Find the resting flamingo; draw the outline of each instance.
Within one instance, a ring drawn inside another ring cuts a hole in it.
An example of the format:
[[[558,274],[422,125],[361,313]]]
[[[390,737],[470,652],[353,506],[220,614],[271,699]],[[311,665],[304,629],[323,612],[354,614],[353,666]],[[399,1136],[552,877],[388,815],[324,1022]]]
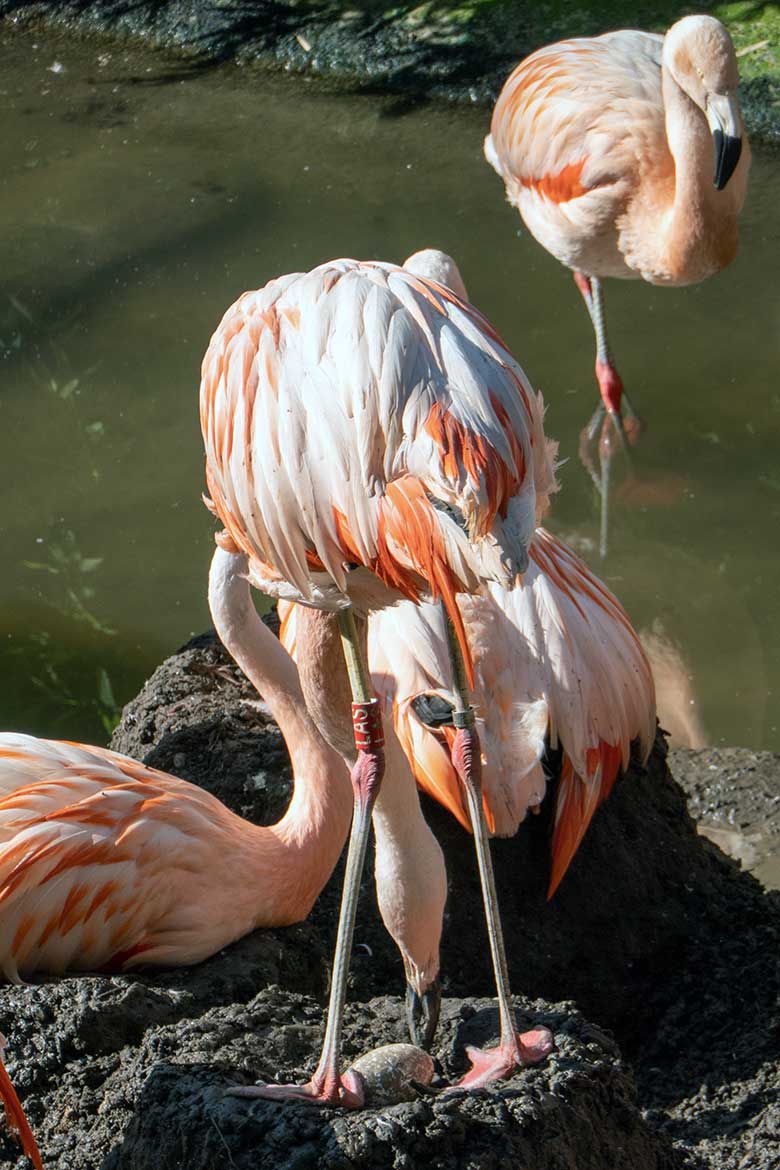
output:
[[[745,197],[749,159],[737,94],[738,72],[735,51],[725,26],[710,16],[687,16],[673,25],[664,37],[632,30],[559,42],[534,52],[516,67],[498,96],[484,153],[505,184],[508,201],[517,207],[528,229],[549,252],[571,269],[592,321],[596,340],[596,374],[602,401],[582,434],[581,451],[587,466],[593,466],[588,449],[599,433],[603,475],[607,479],[614,433],[623,439],[622,405],[625,401],[629,438],[638,434],[638,420],[626,396],[608,344],[601,284],[602,277],[638,278],[672,287],[698,282],[720,271],[733,260],[737,246],[737,217]]]
[[[343,759],[323,740],[306,709],[295,665],[276,638],[255,613],[247,581],[234,572],[222,579],[223,605],[230,603],[234,630],[237,614],[244,615],[232,651],[262,695],[285,738],[293,767],[294,791],[288,810],[276,825],[258,827],[231,812],[218,799],[200,787],[103,748],[8,733],[0,736],[0,972],[14,983],[36,972],[61,973],[67,970],[130,970],[141,965],[176,966],[197,963],[257,927],[281,926],[304,920],[331,873],[347,838],[352,800]]]
[[[0,972],[13,983],[38,971],[57,974],[70,970],[128,971],[139,967],[192,965],[256,928],[287,925],[304,919],[334,868],[348,832],[353,797],[343,759],[321,738],[308,713],[295,666],[284,649],[258,616],[250,597],[246,557],[217,551],[210,576],[209,597],[213,620],[225,645],[264,698],[284,736],[293,766],[294,790],[286,815],[274,826],[256,826],[236,815],[205,790],[107,749],[10,733],[0,734]],[[383,915],[400,948],[418,1010],[412,1024],[418,1043],[429,1044],[437,1020],[439,943],[446,887],[442,855],[421,815],[413,776],[393,733],[387,745],[391,781],[378,797],[375,813],[378,819],[377,873],[392,881],[395,854],[421,858],[414,873],[425,892],[426,915],[415,913],[414,888],[407,881],[395,898],[379,897]],[[25,1150],[41,1170],[33,1135],[0,1059],[0,1092],[9,1125],[20,1133]],[[306,656],[308,685],[323,693],[327,680],[317,675],[316,650]],[[406,918],[400,923],[393,917],[399,898]]]
[[[256,927],[283,925],[303,920],[333,870],[347,835],[352,801],[344,760],[320,737],[307,712],[294,663],[257,616],[246,581],[235,572],[223,581],[220,595],[232,613],[222,632],[229,644],[236,626],[241,635],[230,648],[253,683],[260,689],[286,739],[296,780],[289,809],[277,825],[261,828],[241,819],[203,789],[104,749],[10,733],[0,734],[0,969],[14,983],[35,972],[61,973],[67,970],[128,970],[140,965],[184,966],[205,958]],[[20,1134],[24,1149],[38,1170],[42,1165],[33,1134],[0,1058],[0,1093],[9,1126]]]
[[[481,800],[479,747],[466,691],[473,669],[456,593],[476,591],[492,579],[510,589],[526,564],[536,507],[536,465],[546,459],[541,407],[518,366],[484,317],[444,285],[426,277],[430,255],[416,260],[416,271],[378,262],[334,261],[307,273],[284,276],[243,297],[226,313],[209,346],[202,366],[201,413],[211,505],[224,526],[223,549],[249,557],[249,577],[262,591],[324,611],[315,621],[332,626],[327,613],[337,614],[353,698],[354,747],[345,743],[339,714],[320,701],[321,727],[351,762],[355,803],[325,1036],[318,1068],[307,1085],[258,1085],[238,1093],[359,1106],[358,1087],[339,1073],[340,1035],[356,902],[370,822],[382,776],[382,719],[365,664],[364,639],[353,618],[400,600],[442,599],[457,691],[453,756],[472,818],[501,1011],[501,1041],[486,1059],[484,1081],[547,1054],[553,1041],[545,1028],[517,1038]],[[412,853],[397,862],[415,867]]]

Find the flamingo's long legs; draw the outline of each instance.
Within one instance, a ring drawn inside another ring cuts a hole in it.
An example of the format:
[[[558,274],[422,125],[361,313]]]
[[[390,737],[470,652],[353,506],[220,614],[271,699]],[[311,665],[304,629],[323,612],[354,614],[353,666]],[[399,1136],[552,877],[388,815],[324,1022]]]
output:
[[[3,1063],[2,1054],[7,1042],[4,1036],[0,1033],[0,1098],[5,1114],[6,1124],[10,1130],[18,1135],[24,1153],[31,1161],[36,1170],[44,1170],[39,1150],[25,1113]]]
[[[459,1087],[477,1088],[510,1073],[514,1068],[543,1060],[553,1048],[553,1037],[548,1029],[542,1027],[518,1035],[514,1010],[511,1002],[507,962],[482,799],[481,768],[481,751],[472,707],[469,702],[466,670],[456,632],[450,618],[445,616],[457,704],[452,717],[457,731],[452,750],[452,761],[464,787],[474,838],[489,940],[497,990],[500,1022],[500,1040],[497,1048],[486,1050],[466,1049],[473,1067],[459,1083]]]
[[[307,1084],[262,1084],[231,1089],[231,1093],[238,1096],[304,1100],[316,1104],[360,1108],[363,1103],[363,1090],[359,1078],[350,1072],[340,1075],[339,1064],[347,977],[359,891],[373,809],[384,773],[384,744],[380,706],[373,692],[366,664],[365,635],[358,635],[352,608],[339,612],[339,625],[353,699],[352,712],[357,758],[351,772],[354,796],[354,806],[333,967],[326,1028],[320,1059],[316,1070]]]
[[[576,271],[572,274],[592,321],[596,342],[596,358],[595,367],[601,398],[596,410],[580,435],[579,453],[581,461],[595,484],[601,498],[600,554],[604,558],[607,552],[609,489],[610,471],[615,435],[630,464],[629,444],[637,442],[642,424],[624,389],[622,380],[615,366],[608,340],[602,288],[598,278]],[[592,453],[592,446],[598,441],[600,472],[595,469]]]

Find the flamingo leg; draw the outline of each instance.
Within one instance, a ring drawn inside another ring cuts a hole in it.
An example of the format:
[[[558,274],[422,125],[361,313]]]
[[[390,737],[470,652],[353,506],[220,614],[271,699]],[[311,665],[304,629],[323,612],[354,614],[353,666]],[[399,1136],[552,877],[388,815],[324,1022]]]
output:
[[[579,453],[581,461],[596,486],[601,498],[600,555],[605,558],[607,552],[609,505],[609,481],[615,437],[631,465],[629,444],[637,442],[642,424],[625,392],[621,378],[615,366],[607,336],[603,294],[600,280],[575,270],[573,276],[592,321],[596,340],[596,360],[595,367],[601,398],[599,405],[580,436]],[[594,464],[592,449],[598,441],[599,471]]]
[[[250,1098],[291,1099],[322,1105],[361,1108],[364,1100],[363,1089],[359,1076],[351,1072],[340,1075],[339,1063],[349,960],[351,954],[356,911],[372,813],[384,772],[384,744],[380,706],[372,690],[366,663],[365,647],[357,631],[352,608],[339,612],[339,624],[353,698],[352,713],[357,759],[351,771],[354,799],[354,811],[348,850],[323,1047],[317,1068],[307,1084],[261,1084],[230,1089],[231,1095]]]
[[[2,1058],[2,1054],[7,1042],[4,1036],[0,1033],[0,1100],[4,1110],[6,1124],[11,1132],[17,1134],[24,1153],[31,1161],[36,1170],[44,1170],[40,1153],[35,1139],[22,1106],[7,1072]]]
[[[468,702],[468,688],[465,666],[454,626],[447,615],[446,621],[457,703],[453,718],[457,732],[452,751],[452,761],[464,787],[474,838],[489,940],[496,984],[500,1019],[500,1039],[497,1048],[485,1050],[469,1047],[466,1052],[473,1066],[458,1084],[458,1088],[478,1088],[511,1073],[515,1068],[541,1061],[551,1052],[554,1045],[552,1033],[544,1026],[518,1035],[514,1010],[511,1002],[507,963],[488,837],[482,801],[481,756],[473,709]]]

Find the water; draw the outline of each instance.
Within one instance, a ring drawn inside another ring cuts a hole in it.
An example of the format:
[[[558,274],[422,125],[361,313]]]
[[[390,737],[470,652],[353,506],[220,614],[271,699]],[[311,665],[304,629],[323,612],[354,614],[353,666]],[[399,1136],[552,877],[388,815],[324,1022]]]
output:
[[[775,694],[780,683],[776,535],[780,509],[777,258],[780,167],[773,158],[756,158],[739,259],[726,273],[696,288],[673,291],[622,281],[606,286],[610,331],[624,378],[649,427],[634,460],[641,486],[614,504],[609,558],[598,566],[598,502],[576,455],[578,432],[595,405],[590,324],[569,275],[525,233],[480,153],[488,115],[482,110],[406,107],[388,99],[328,96],[317,86],[223,70],[198,74],[168,61],[9,34],[0,43],[0,94],[4,111],[4,164],[0,185],[3,231],[0,301],[0,531],[4,570],[0,579],[0,726],[103,742],[115,713],[162,657],[209,624],[204,592],[214,524],[202,505],[203,461],[197,418],[198,365],[211,332],[237,294],[274,276],[341,255],[399,260],[421,246],[438,245],[457,257],[473,300],[492,318],[548,403],[547,427],[567,459],[551,526],[574,543],[624,601],[636,623],[678,646],[672,672],[682,696],[671,704],[699,719],[692,738],[780,750]]]

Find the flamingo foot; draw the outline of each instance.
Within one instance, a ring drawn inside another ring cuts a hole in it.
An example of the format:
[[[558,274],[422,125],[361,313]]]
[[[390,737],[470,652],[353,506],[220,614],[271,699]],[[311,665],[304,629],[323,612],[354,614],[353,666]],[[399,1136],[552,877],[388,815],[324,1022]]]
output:
[[[236,1086],[227,1091],[228,1095],[248,1099],[288,1100],[299,1101],[314,1105],[355,1109],[361,1109],[364,1104],[364,1089],[362,1078],[351,1069],[342,1075],[327,1075],[323,1073],[315,1073],[309,1082],[303,1085],[266,1083],[248,1086]]]
[[[554,1048],[553,1034],[546,1027],[539,1027],[515,1036],[514,1040],[491,1049],[466,1048],[466,1053],[473,1066],[457,1084],[455,1088],[478,1089],[511,1074],[516,1068],[539,1063],[549,1055]]]

